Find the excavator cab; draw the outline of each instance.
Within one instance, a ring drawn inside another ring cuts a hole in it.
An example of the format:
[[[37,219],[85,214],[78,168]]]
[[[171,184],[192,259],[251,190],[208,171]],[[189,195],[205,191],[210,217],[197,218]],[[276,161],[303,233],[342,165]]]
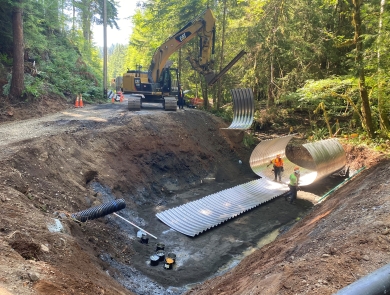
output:
[[[179,93],[179,76],[178,69],[174,68],[164,68],[160,77],[160,82],[159,80],[161,92],[163,93],[163,96],[177,96]]]

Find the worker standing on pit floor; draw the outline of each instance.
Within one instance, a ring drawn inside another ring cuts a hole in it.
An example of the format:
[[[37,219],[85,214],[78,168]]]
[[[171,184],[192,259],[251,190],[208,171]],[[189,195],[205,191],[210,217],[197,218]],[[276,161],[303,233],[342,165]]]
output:
[[[300,173],[299,167],[295,167],[294,170],[294,172],[290,175],[289,190],[290,188],[289,194],[285,196],[285,201],[289,200],[290,205],[291,204],[295,204],[295,201],[297,197],[297,193],[299,181]]]
[[[276,182],[278,177],[280,183],[281,181],[281,177],[282,173],[284,170],[283,164],[284,164],[280,154],[277,154],[276,158],[270,161],[270,164],[267,165],[267,167],[272,164],[273,164],[273,169],[275,177],[274,181],[275,180]]]

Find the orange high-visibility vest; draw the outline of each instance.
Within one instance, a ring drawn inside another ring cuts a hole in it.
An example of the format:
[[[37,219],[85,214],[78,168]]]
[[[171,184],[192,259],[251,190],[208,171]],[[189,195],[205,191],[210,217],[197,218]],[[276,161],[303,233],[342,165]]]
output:
[[[283,167],[283,160],[281,158],[277,158],[273,160],[273,165],[277,167]]]

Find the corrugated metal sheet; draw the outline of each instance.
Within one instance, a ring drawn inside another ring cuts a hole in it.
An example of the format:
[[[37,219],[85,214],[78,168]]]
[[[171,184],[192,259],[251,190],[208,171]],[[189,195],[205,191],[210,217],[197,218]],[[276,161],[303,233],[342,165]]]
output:
[[[250,158],[250,165],[253,171],[262,178],[210,195],[198,200],[155,214],[159,219],[172,228],[188,236],[194,236],[203,232],[241,214],[276,197],[288,191],[287,185],[289,176],[292,172],[295,164],[285,157],[285,152],[288,142],[292,139],[294,135],[290,135],[274,139],[262,141],[254,150]],[[318,179],[326,176],[344,167],[346,160],[345,153],[339,142],[335,138],[314,143],[305,144],[304,147],[308,151],[312,158],[308,163],[309,168],[315,166],[317,170],[312,170],[301,167],[300,185],[307,185]],[[271,165],[267,167],[270,162],[279,153],[284,160],[284,173],[281,184],[272,180],[274,176]]]
[[[250,165],[252,169],[258,176],[270,179],[274,179],[273,165],[269,165],[271,160],[275,158],[277,154],[280,154],[284,162],[284,171],[282,174],[282,183],[287,185],[289,182],[289,176],[293,171],[294,167],[298,165],[290,161],[286,156],[286,147],[289,142],[294,136],[294,135],[290,135],[269,140],[265,140],[259,143],[254,150],[251,155],[250,160]],[[307,185],[311,183],[316,180],[317,175],[317,171],[311,170],[304,167],[300,166],[300,185],[302,186]]]
[[[308,185],[341,169],[345,166],[346,160],[345,151],[337,139],[329,139],[320,141],[309,143],[303,145],[311,157],[306,159],[300,166],[300,185],[303,186]],[[263,141],[258,144],[252,153],[250,159],[250,166],[255,173],[261,177],[265,177],[271,179],[275,178],[272,169],[272,165],[267,167],[271,160],[275,158],[277,154],[280,154],[284,162],[284,171],[282,174],[282,183],[288,184],[290,175],[297,164],[286,157],[285,150],[288,143],[295,135],[290,135],[283,137]],[[314,167],[314,169],[308,169],[310,168]]]
[[[253,94],[252,89],[248,88],[246,89],[233,89],[231,90],[233,105],[233,120],[231,124],[228,128],[222,128],[225,129],[249,129],[252,124],[254,116],[254,105]]]
[[[315,167],[317,174],[316,180],[323,178],[333,173],[342,169],[346,164],[346,156],[345,152],[343,148],[337,139],[334,138],[305,144],[302,146],[309,152],[312,157]]]
[[[282,194],[288,190],[287,186],[265,179],[258,179],[232,188],[221,191],[203,198],[156,214],[159,219],[166,224],[177,231],[189,236],[195,236],[203,232],[243,213]]]

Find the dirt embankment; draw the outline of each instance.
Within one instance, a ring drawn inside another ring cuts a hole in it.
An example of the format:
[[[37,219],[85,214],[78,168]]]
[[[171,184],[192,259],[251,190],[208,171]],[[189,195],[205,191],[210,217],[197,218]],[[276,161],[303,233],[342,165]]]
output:
[[[111,277],[121,277],[120,273],[101,258],[104,253],[121,263],[131,265],[137,257],[129,236],[134,236],[134,229],[127,232],[103,218],[81,225],[69,219],[61,220],[63,228],[56,231],[55,211],[66,215],[103,203],[102,193],[97,193],[89,186],[93,182],[103,184],[115,198],[123,198],[134,216],[128,216],[132,221],[148,228],[146,220],[151,219],[155,212],[151,212],[149,216],[137,216],[138,210],[165,204],[180,191],[192,188],[211,173],[221,182],[236,184],[254,176],[249,168],[238,165],[238,161],[248,162],[250,151],[224,137],[218,128],[227,126],[222,121],[208,114],[194,110],[184,112],[135,115],[120,109],[117,115],[101,120],[90,119],[82,121],[63,119],[34,123],[28,128],[29,122],[23,122],[27,134],[21,134],[23,142],[9,135],[10,143],[2,142],[0,177],[0,286],[17,294],[132,294]],[[24,135],[49,127],[51,131],[38,137]],[[4,134],[14,134],[6,123],[0,131]],[[84,109],[79,114],[89,111]]]
[[[215,183],[207,192],[217,191],[255,178],[248,165],[239,165],[237,161],[248,162],[251,150],[242,147],[234,136],[229,138],[218,128],[227,126],[220,119],[196,110],[172,113],[161,112],[136,115],[119,108],[107,110],[105,118],[97,118],[105,111],[101,108],[67,113],[72,119],[62,117],[45,122],[41,121],[33,125],[24,124],[23,132],[9,130],[0,125],[0,133],[13,140],[1,143],[0,164],[0,294],[4,289],[13,294],[129,294],[138,281],[120,285],[113,277],[122,283],[124,274],[112,266],[112,261],[126,265],[143,265],[149,252],[140,248],[140,244],[130,238],[137,231],[124,229],[108,218],[100,218],[86,224],[79,224],[67,218],[61,220],[62,229],[55,221],[55,212],[67,215],[104,202],[107,190],[114,198],[125,198],[129,211],[128,218],[148,230],[156,208],[199,198],[199,192],[192,191],[204,178],[215,178]],[[191,289],[190,294],[331,294],[366,274],[389,262],[390,228],[388,183],[389,163],[385,160],[376,165],[378,157],[365,149],[346,146],[350,163],[355,170],[363,165],[370,166],[320,205],[315,206],[308,216],[296,223],[292,230],[279,236],[277,240],[248,256],[236,267],[224,275]],[[157,271],[150,272],[156,281],[165,280],[174,286],[190,282],[188,275],[198,275],[201,281],[206,275],[199,266],[203,263],[215,273],[219,264],[209,261],[191,259],[187,269],[194,265],[192,272],[171,272],[170,278],[158,277]],[[270,203],[269,207],[253,212],[259,218],[273,212],[279,226],[296,219],[300,204],[293,208],[281,199]],[[225,245],[235,244],[222,259],[251,245],[227,234],[236,224],[225,224]],[[206,246],[216,242],[212,233],[187,242]],[[180,294],[183,290],[161,289],[160,294]],[[180,200],[181,192],[195,192],[185,200]],[[249,224],[247,214],[236,225]],[[97,193],[92,184],[105,186]],[[88,118],[80,119],[88,111]]]

